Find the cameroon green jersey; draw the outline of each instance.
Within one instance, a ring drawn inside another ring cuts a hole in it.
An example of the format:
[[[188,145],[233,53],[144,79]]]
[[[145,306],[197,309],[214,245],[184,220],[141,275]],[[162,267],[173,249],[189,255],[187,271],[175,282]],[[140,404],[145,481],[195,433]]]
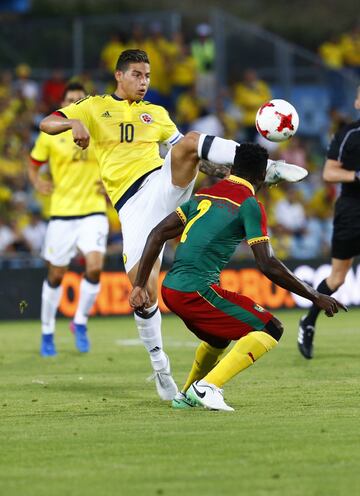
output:
[[[249,182],[236,176],[231,176],[209,188],[203,189],[176,210],[185,227],[176,251],[174,262],[163,283],[166,287],[185,292],[194,292],[215,283],[219,284],[220,273],[231,257],[239,243],[245,239],[249,245],[256,243],[268,241],[266,218],[264,208],[256,199],[253,187]]]

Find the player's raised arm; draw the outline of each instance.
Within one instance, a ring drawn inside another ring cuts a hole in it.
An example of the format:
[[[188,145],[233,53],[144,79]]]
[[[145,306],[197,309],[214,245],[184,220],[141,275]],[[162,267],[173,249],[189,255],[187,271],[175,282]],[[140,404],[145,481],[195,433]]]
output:
[[[258,267],[264,275],[277,285],[308,299],[314,303],[320,308],[324,310],[326,315],[331,317],[341,309],[347,310],[347,308],[335,299],[331,297],[318,292],[306,283],[297,278],[281,261],[276,258],[269,242],[263,242],[251,245],[252,250]]]
[[[83,149],[87,148],[89,144],[90,136],[89,132],[86,126],[78,119],[69,119],[63,116],[59,112],[55,112],[46,117],[41,121],[40,126],[40,130],[48,134],[53,135],[59,134],[68,130],[72,130],[74,142]]]
[[[152,269],[159,255],[164,244],[167,240],[175,238],[183,232],[184,228],[184,224],[176,212],[173,212],[157,225],[149,234],[140,262],[136,278],[134,282],[134,288],[129,298],[130,306],[136,309],[141,309],[147,304],[148,300],[147,292],[145,288]]]

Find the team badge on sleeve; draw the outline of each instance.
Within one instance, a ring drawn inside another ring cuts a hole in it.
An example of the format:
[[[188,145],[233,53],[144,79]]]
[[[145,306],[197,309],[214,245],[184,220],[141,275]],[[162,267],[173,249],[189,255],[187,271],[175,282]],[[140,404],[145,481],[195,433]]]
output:
[[[147,113],[142,113],[140,116],[141,121],[146,124],[149,124],[153,122],[153,119],[151,115]]]
[[[261,306],[259,304],[255,304],[253,308],[257,311],[261,313],[265,312],[265,309]]]

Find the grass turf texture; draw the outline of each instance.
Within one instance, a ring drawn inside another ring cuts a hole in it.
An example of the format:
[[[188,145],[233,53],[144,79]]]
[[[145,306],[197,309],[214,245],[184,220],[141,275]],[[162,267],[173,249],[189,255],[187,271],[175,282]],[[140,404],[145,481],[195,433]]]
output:
[[[206,496],[250,494],[254,496],[322,496],[360,494],[359,391],[360,364],[359,355],[359,333],[360,311],[354,309],[330,319],[321,316],[316,341],[316,358],[312,361],[303,360],[296,348],[297,324],[300,312],[277,312],[285,325],[285,334],[278,347],[226,386],[225,400],[236,409],[235,413],[209,412],[198,408],[187,411],[175,411],[157,398],[154,385],[144,381],[151,371],[146,353],[140,344],[123,341],[137,339],[132,318],[92,319],[90,323],[92,350],[87,356],[76,353],[66,320],[59,321],[56,339],[59,356],[46,359],[39,357],[39,325],[37,321],[0,323],[0,493],[8,496],[77,495],[197,495]],[[163,319],[165,346],[171,358],[175,378],[181,386],[190,366],[197,341],[174,316]]]

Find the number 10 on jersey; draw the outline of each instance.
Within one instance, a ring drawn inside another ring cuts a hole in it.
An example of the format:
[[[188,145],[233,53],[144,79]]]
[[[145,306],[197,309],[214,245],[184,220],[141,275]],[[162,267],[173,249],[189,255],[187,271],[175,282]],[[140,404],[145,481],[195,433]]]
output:
[[[134,137],[134,125],[130,123],[124,124],[126,123],[122,123],[119,125],[120,129],[120,141],[121,143],[125,142],[129,143],[133,141]]]

